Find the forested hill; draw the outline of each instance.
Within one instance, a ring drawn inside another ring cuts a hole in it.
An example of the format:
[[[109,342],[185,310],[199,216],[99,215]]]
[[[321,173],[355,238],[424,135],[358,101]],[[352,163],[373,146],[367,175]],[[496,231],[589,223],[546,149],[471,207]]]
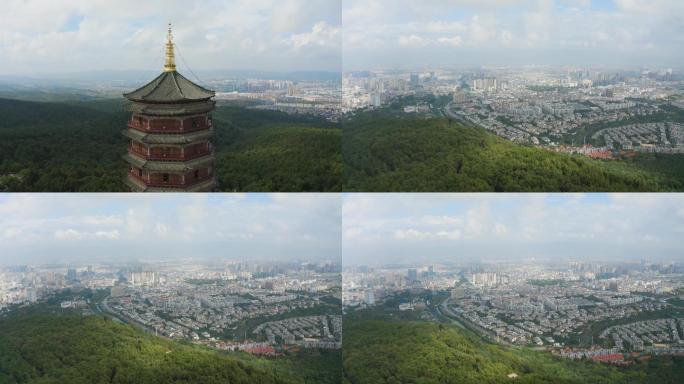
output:
[[[120,157],[126,152],[127,142],[120,132],[125,128],[129,113],[125,112],[123,100],[105,100],[54,102],[36,102],[0,99],[0,191],[76,192],[81,191],[125,191],[123,180],[128,165]],[[219,106],[213,114],[216,130],[217,172],[220,189],[224,191],[340,191],[342,184],[341,130],[339,126],[311,116],[294,116],[279,112],[250,110],[238,107]]]
[[[8,100],[0,99],[0,184],[0,191],[39,191],[44,192],[83,191],[124,191],[122,181],[126,168],[121,156],[126,150],[126,143],[121,133],[127,119],[122,102],[107,101],[108,113],[94,108],[92,103],[49,103]],[[98,107],[102,107],[102,102],[98,102]]]
[[[300,379],[292,378],[268,368],[191,346],[165,340],[142,332],[130,326],[119,324],[104,316],[88,316],[30,313],[12,315],[0,321],[0,383],[67,383],[71,384],[116,383],[136,383],[277,384],[304,383]]]
[[[525,348],[510,348],[486,343],[453,325],[421,322],[406,322],[344,319],[345,330],[343,350],[344,384],[360,384],[419,383],[423,384],[476,383],[539,383],[572,384],[593,383],[597,384],[638,383],[658,384],[663,383],[679,383],[684,374],[684,359],[663,356],[626,368],[619,368],[586,361],[569,361],[554,357],[546,352],[535,351]],[[508,377],[512,374],[518,375],[514,380]]]
[[[636,161],[600,161],[519,145],[498,137],[478,127],[465,126],[442,118],[425,119],[401,117],[375,112],[366,112],[343,122],[344,189],[350,191],[557,191],[643,191],[684,190],[684,155],[648,155],[643,166]]]

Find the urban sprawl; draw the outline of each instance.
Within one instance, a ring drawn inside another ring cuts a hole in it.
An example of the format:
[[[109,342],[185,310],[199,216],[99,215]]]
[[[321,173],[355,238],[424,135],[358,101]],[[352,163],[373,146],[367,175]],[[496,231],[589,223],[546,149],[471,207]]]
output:
[[[505,68],[465,71],[436,70],[416,71],[361,71],[345,73],[343,79],[343,111],[352,114],[359,110],[378,109],[399,102],[405,115],[445,116],[458,121],[479,126],[506,139],[526,145],[533,145],[560,152],[577,153],[596,158],[610,158],[624,151],[670,153],[684,153],[684,124],[672,119],[669,112],[684,109],[684,78],[671,69],[655,70],[617,70],[565,68],[534,68],[518,69]]]
[[[103,314],[163,337],[187,341],[223,350],[242,350],[253,354],[278,355],[285,349],[302,348],[341,349],[340,274],[339,266],[333,263],[318,263],[251,264],[235,262],[228,262],[217,265],[192,265],[78,266],[57,267],[21,266],[0,269],[0,313],[22,306],[37,304],[58,296],[63,310],[79,310],[88,315]],[[105,292],[100,295],[85,295],[93,292]]]
[[[345,311],[382,306],[393,302],[387,310],[420,311],[427,320],[444,316],[495,343],[545,349],[556,355],[573,359],[586,358],[614,364],[628,364],[635,359],[657,354],[684,354],[684,266],[641,263],[629,264],[606,264],[574,262],[564,266],[514,265],[483,265],[462,267],[430,266],[403,269],[393,268],[347,267],[344,272],[343,301]],[[434,299],[436,293],[443,295],[441,300]],[[404,298],[399,304],[395,302],[397,298]]]

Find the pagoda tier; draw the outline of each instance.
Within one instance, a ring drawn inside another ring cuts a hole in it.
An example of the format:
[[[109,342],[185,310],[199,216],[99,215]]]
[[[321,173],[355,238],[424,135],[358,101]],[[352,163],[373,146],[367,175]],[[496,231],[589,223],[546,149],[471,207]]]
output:
[[[214,148],[211,141],[214,131],[210,114],[215,107],[214,92],[198,86],[177,72],[174,61],[172,37],[170,29],[167,47],[167,61],[162,74],[149,83],[134,91],[123,95],[130,101],[128,110],[133,114],[122,134],[130,139],[128,152],[123,158],[130,164],[125,183],[133,191],[149,191],[153,192],[172,191],[213,191],[216,187]]]

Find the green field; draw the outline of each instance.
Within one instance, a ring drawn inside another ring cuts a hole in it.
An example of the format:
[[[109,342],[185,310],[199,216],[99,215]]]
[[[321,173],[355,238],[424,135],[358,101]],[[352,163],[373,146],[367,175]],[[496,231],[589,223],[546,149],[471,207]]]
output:
[[[121,157],[126,152],[127,142],[120,132],[125,128],[129,113],[125,112],[122,100],[105,100],[46,102],[36,102],[0,99],[0,114],[4,117],[0,122],[0,191],[79,192],[93,191],[110,192],[126,191],[122,180],[128,167]],[[249,110],[244,108],[220,106],[214,111],[214,124],[216,128],[217,172],[220,191],[341,191],[342,168],[340,147],[341,131],[338,126],[317,118],[306,116],[293,116],[278,112]]]
[[[400,117],[390,108],[386,110],[362,113],[343,122],[344,189],[350,191],[435,191],[439,192],[456,191],[508,192],[541,191],[684,191],[684,156],[640,155],[629,159],[610,161],[591,160],[583,156],[549,152],[543,149],[519,145],[498,137],[478,127],[467,126],[441,118]]]
[[[660,357],[625,368],[620,368],[587,361],[571,361],[558,358],[548,353],[521,347],[506,347],[488,343],[470,332],[451,324],[413,321],[379,320],[377,311],[367,310],[344,318],[344,342],[343,349],[344,383],[350,384],[381,383],[427,384],[450,383],[605,383],[678,383],[684,373],[684,358]],[[512,374],[518,375],[515,379],[508,378]]]

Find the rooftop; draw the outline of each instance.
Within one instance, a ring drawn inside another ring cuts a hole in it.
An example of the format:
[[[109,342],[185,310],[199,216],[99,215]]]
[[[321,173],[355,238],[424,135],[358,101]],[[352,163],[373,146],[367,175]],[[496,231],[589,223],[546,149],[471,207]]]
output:
[[[166,61],[163,73],[149,83],[132,92],[124,94],[126,98],[134,102],[163,103],[176,103],[200,101],[205,101],[215,96],[215,92],[204,88],[194,83],[183,76],[176,71],[173,37],[171,26],[169,24],[168,39],[166,45]]]
[[[164,103],[172,103],[202,101],[207,100],[215,96],[215,92],[204,88],[194,83],[186,78],[176,71],[164,72],[149,83],[130,93],[124,94],[127,99],[137,102]]]

